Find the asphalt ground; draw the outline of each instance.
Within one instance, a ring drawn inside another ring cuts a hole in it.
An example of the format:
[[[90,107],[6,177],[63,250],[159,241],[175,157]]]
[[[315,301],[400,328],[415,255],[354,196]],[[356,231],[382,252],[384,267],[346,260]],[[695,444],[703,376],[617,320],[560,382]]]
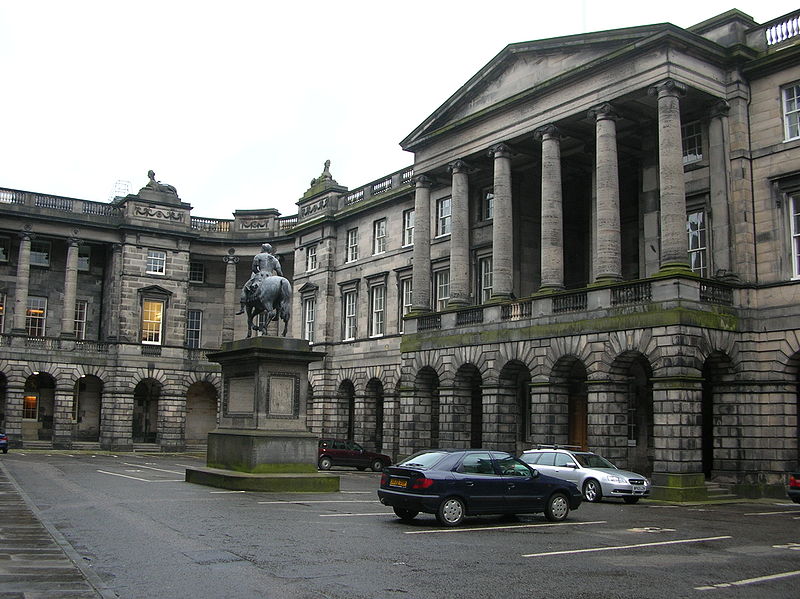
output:
[[[320,495],[229,492],[183,482],[183,467],[203,463],[192,456],[108,455],[18,450],[0,458],[4,478],[0,506],[0,541],[5,545],[6,523],[18,519],[22,505],[51,539],[47,544],[59,569],[43,567],[52,579],[26,581],[12,565],[1,571],[0,597],[87,597],[158,598],[253,597],[273,599],[513,598],[632,599],[685,597],[784,599],[800,597],[800,505],[775,500],[675,505],[644,501],[630,507],[617,500],[582,505],[566,522],[553,524],[538,516],[472,518],[456,529],[441,528],[429,514],[404,524],[376,500],[379,474],[340,468],[341,492]],[[61,595],[41,585],[55,582],[63,574],[64,583],[88,585]],[[25,557],[24,546],[12,544],[0,558],[0,566]],[[33,567],[48,566],[34,559]]]

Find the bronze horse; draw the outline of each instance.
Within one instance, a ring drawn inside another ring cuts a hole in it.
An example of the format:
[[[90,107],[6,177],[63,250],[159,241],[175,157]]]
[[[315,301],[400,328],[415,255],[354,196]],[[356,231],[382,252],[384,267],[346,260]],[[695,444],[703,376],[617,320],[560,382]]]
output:
[[[284,322],[282,336],[286,337],[291,311],[291,286],[288,280],[281,276],[271,276],[261,273],[253,283],[245,305],[248,323],[247,339],[251,337],[253,329],[265,333],[270,322],[279,318]],[[253,325],[253,318],[266,311],[267,317],[263,326]]]

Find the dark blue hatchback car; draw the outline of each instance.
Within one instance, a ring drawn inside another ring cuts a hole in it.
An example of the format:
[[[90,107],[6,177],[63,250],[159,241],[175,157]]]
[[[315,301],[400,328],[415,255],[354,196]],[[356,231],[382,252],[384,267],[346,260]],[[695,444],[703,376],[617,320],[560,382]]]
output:
[[[563,521],[571,510],[578,509],[583,496],[575,484],[541,474],[531,467],[508,453],[478,449],[462,450],[433,449],[416,453],[398,464],[384,469],[378,494],[382,504],[393,507],[396,516],[404,520],[411,520],[421,512],[434,514],[442,526],[457,526],[467,516],[483,514],[512,514],[543,513],[549,521]]]
[[[8,439],[7,435],[3,432],[0,432],[0,449],[3,453],[7,453],[8,451]]]

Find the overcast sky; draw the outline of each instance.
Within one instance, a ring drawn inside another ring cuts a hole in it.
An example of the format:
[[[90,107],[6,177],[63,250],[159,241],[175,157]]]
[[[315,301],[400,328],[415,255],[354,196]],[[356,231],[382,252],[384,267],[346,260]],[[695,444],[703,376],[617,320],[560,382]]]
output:
[[[795,10],[797,0],[676,0],[666,1],[563,0],[353,1],[236,1],[21,1],[0,3],[0,72],[3,80],[0,101],[0,186],[106,202],[117,180],[128,180],[133,193],[147,183],[147,170],[154,169],[157,179],[176,187],[182,200],[193,205],[193,216],[230,218],[234,209],[278,208],[284,216],[296,213],[295,203],[330,158],[333,178],[351,190],[414,163],[412,155],[400,149],[399,142],[509,43],[661,22],[687,27],[735,7],[763,22]]]

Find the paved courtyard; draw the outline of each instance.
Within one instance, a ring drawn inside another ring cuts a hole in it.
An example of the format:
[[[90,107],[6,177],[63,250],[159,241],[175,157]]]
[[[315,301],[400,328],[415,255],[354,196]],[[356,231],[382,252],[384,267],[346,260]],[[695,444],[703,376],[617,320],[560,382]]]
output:
[[[583,505],[563,523],[551,524],[541,516],[472,519],[458,529],[441,529],[432,516],[421,515],[411,524],[400,523],[375,497],[380,474],[342,469],[332,474],[341,476],[341,492],[322,495],[275,495],[227,491],[183,483],[184,468],[203,463],[193,456],[52,452],[15,450],[0,459],[0,597],[93,597],[150,598],[259,597],[282,599],[440,598],[445,597],[561,598],[734,597],[795,598],[800,580],[800,507],[787,500],[676,506],[645,501],[631,507],[615,501]]]

